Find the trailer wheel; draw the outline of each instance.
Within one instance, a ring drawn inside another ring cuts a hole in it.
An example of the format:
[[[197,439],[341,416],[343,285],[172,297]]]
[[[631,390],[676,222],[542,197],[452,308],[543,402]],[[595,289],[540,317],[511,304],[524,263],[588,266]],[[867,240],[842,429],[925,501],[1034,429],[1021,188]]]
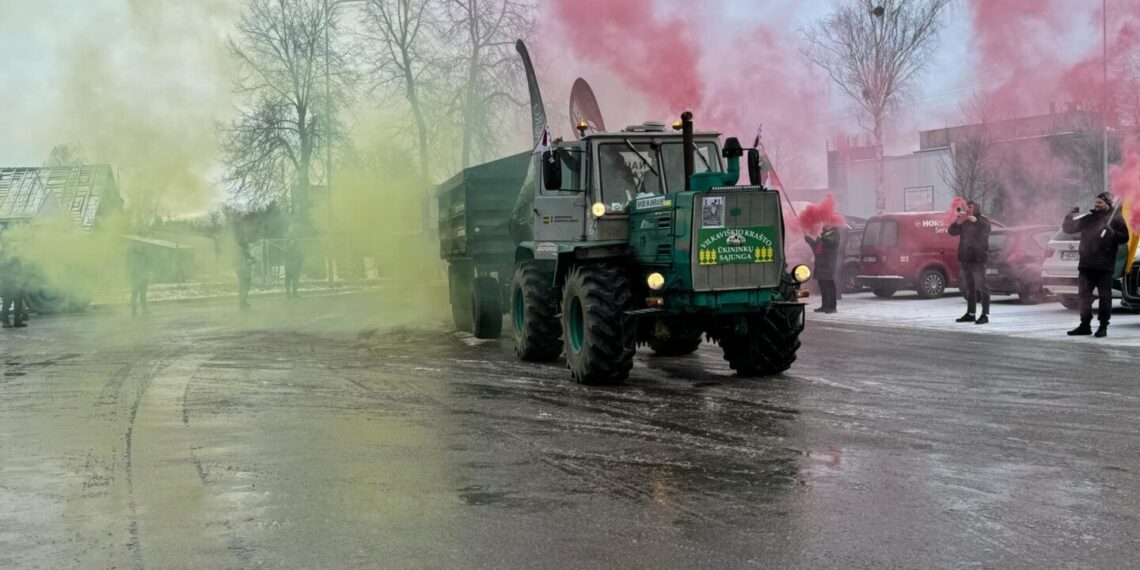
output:
[[[720,339],[720,344],[724,352],[724,358],[739,376],[766,376],[779,374],[789,369],[796,360],[798,350],[801,345],[799,338],[800,330],[787,321],[785,316],[773,311],[749,319],[748,333],[734,333]]]
[[[649,346],[658,356],[681,356],[690,354],[698,350],[703,342],[702,334],[698,333],[695,335],[677,335],[664,340],[654,337],[648,341]]]
[[[473,329],[473,310],[472,303],[473,271],[470,266],[460,263],[450,263],[448,268],[449,288],[449,295],[453,321],[457,330],[470,333]]]
[[[625,313],[632,308],[632,297],[630,284],[626,276],[613,267],[602,265],[578,265],[571,270],[563,289],[562,318],[564,345],[568,367],[574,381],[585,384],[611,384],[625,380],[632,368],[636,345],[636,323],[634,318]]]
[[[514,327],[516,354],[520,360],[532,362],[548,362],[556,360],[563,350],[562,334],[562,326],[558,318],[559,306],[558,292],[553,285],[553,275],[542,271],[536,262],[523,262],[516,268],[512,285],[511,304],[511,321]]]
[[[485,339],[496,339],[501,335],[503,314],[502,307],[502,295],[498,281],[493,277],[485,276],[475,278],[472,297],[473,333],[476,338]]]

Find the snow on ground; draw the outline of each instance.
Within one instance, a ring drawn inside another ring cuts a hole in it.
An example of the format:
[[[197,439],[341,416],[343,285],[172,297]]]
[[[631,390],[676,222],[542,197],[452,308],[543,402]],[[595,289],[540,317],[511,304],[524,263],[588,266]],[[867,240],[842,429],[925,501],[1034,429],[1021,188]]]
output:
[[[1107,338],[1097,339],[1090,337],[1070,338],[1065,333],[1079,324],[1079,312],[1066,309],[1053,299],[1037,305],[1021,305],[1015,296],[993,296],[989,325],[953,322],[965,312],[965,301],[955,289],[942,298],[926,300],[920,298],[914,293],[900,292],[888,299],[877,298],[870,293],[845,294],[838,304],[838,313],[830,315],[810,312],[820,304],[820,298],[814,295],[809,299],[808,328],[814,322],[871,323],[921,329],[949,330],[980,334],[1014,335],[1029,339],[1046,339],[1101,343],[1116,346],[1140,346],[1140,314],[1131,313],[1120,308],[1117,300]],[[1094,329],[1096,324],[1094,304]]]

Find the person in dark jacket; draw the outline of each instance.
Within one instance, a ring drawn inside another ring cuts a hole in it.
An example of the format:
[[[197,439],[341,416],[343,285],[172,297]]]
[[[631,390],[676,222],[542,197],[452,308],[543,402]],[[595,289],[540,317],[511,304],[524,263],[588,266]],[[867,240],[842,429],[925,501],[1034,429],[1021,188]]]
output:
[[[130,303],[132,316],[137,316],[140,312],[144,315],[149,315],[147,304],[147,291],[151,277],[151,270],[144,246],[138,243],[134,243],[129,246],[127,259],[128,273],[131,285],[131,294]]]
[[[837,290],[838,262],[840,238],[839,228],[832,226],[825,226],[817,239],[805,235],[805,241],[812,247],[814,255],[814,274],[819,285],[822,298],[822,305],[814,311],[828,314],[837,313]]]
[[[237,251],[237,258],[235,261],[235,267],[238,283],[238,291],[239,309],[245,310],[250,308],[248,298],[251,285],[253,265],[255,264],[255,260],[253,256],[250,252],[248,243],[244,242],[238,242]]]
[[[1099,327],[1095,333],[1096,337],[1106,337],[1112,306],[1112,289],[1119,246],[1129,241],[1129,231],[1122,217],[1113,212],[1113,196],[1105,191],[1096,197],[1092,211],[1086,215],[1076,218],[1079,208],[1074,208],[1064,219],[1062,228],[1065,233],[1080,234],[1079,259],[1078,269],[1079,273],[1080,325],[1067,333],[1071,336],[1083,336],[1093,334],[1091,329],[1093,289],[1097,289],[1099,301],[1098,313]]]
[[[289,237],[286,244],[284,255],[285,293],[288,299],[299,298],[299,282],[304,260],[304,254],[300,244],[294,237]]]
[[[982,215],[980,206],[975,201],[969,201],[964,210],[959,211],[956,219],[947,230],[950,235],[959,236],[958,257],[961,269],[961,284],[967,299],[967,313],[955,322],[974,322],[979,325],[989,323],[990,293],[985,274],[985,265],[988,260],[989,242],[991,231],[991,222]],[[978,301],[982,304],[981,316],[975,316]]]
[[[26,315],[25,298],[26,294],[25,287],[26,277],[24,263],[14,256],[6,256],[0,263],[0,300],[0,318],[3,328],[26,327]]]

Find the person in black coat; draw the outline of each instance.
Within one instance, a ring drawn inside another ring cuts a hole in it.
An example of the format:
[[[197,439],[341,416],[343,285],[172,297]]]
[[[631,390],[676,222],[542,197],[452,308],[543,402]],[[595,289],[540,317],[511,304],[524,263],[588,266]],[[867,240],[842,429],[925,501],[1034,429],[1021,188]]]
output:
[[[805,240],[812,248],[814,255],[814,273],[820,288],[822,299],[822,305],[814,311],[830,314],[837,312],[837,292],[838,262],[840,239],[839,227],[825,225],[818,239],[805,235]]]
[[[1081,336],[1093,334],[1091,329],[1093,289],[1097,289],[1099,301],[1098,313],[1099,325],[1095,337],[1106,337],[1112,306],[1112,289],[1119,246],[1129,241],[1129,232],[1123,218],[1112,211],[1113,196],[1106,192],[1098,195],[1094,201],[1094,207],[1088,214],[1077,218],[1078,208],[1074,208],[1064,219],[1062,228],[1065,233],[1080,234],[1079,259],[1078,269],[1079,273],[1080,325],[1067,333],[1071,336]]]
[[[955,322],[974,322],[979,325],[989,323],[990,293],[985,274],[985,265],[988,260],[989,242],[991,231],[991,222],[982,215],[980,205],[970,200],[964,210],[959,211],[956,219],[947,230],[951,236],[959,236],[958,257],[961,270],[961,284],[967,299],[967,313]],[[978,301],[982,302],[982,313],[978,317],[975,313]]]

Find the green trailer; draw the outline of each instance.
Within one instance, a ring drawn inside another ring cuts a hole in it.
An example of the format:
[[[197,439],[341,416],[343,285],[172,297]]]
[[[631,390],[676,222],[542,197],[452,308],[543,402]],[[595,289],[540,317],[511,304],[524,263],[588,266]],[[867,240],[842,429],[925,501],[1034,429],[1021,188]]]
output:
[[[465,169],[439,186],[437,191],[440,255],[448,264],[450,301],[454,323],[459,330],[471,332],[478,338],[496,338],[500,336],[510,280],[514,271],[516,246],[509,230],[510,217],[531,162],[531,153],[522,153]]]

